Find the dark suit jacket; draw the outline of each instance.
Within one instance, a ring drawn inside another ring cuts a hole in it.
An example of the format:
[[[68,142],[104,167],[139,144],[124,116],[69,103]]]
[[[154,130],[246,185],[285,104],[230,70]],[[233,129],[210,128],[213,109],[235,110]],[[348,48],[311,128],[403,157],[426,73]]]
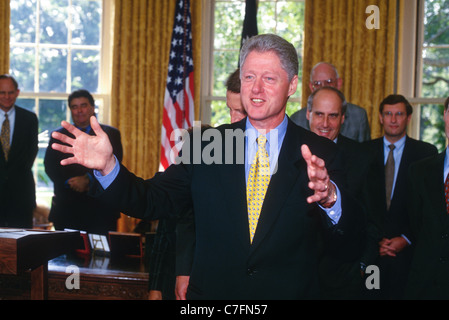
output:
[[[409,168],[412,163],[437,153],[436,147],[428,143],[413,139],[407,136],[402,156],[389,212],[387,212],[386,205],[386,200],[384,164],[384,155],[383,138],[379,138],[365,143],[372,160],[369,166],[365,192],[365,200],[370,220],[374,223],[378,232],[376,240],[380,240],[384,237],[390,238],[404,234],[407,238],[410,237],[409,222],[407,208],[407,202],[410,198],[407,192],[407,177]]]
[[[35,184],[32,172],[32,168],[38,149],[38,121],[35,114],[25,109],[15,106],[16,116],[12,142],[9,154],[9,159],[6,163],[3,151],[0,148],[0,226],[13,227],[31,228],[33,224],[33,211],[36,205],[35,190]]]
[[[61,160],[70,156],[54,150],[50,146],[55,142],[55,138],[51,138],[45,155],[44,162],[46,172],[54,184],[54,194],[50,211],[49,220],[54,223],[56,229],[60,229],[68,228],[86,231],[91,233],[106,234],[107,232],[116,230],[116,221],[121,213],[117,210],[112,208],[106,204],[101,204],[93,198],[84,193],[77,192],[68,187],[66,182],[70,178],[87,174],[93,179],[92,171],[82,166],[76,164],[65,166],[60,165]],[[113,147],[114,153],[120,162],[123,156],[120,131],[115,128],[101,124],[102,129],[105,131],[109,138]],[[60,127],[57,131],[64,134],[68,134],[67,130]],[[94,134],[92,129],[90,134]]]
[[[352,300],[360,298],[362,279],[360,271],[360,259],[365,243],[361,238],[358,242],[345,246],[347,252],[340,250],[336,252],[332,250],[325,250],[320,261],[320,278],[322,294],[325,299],[348,299]],[[362,144],[352,139],[346,137],[340,134],[336,143],[343,162],[343,172],[345,187],[354,197],[358,201],[361,184],[365,180],[366,154],[362,149]],[[353,213],[359,216],[359,223],[356,228],[364,235],[366,228],[366,213],[362,203],[360,202],[359,209]],[[354,257],[348,260],[348,256]]]
[[[444,165],[445,152],[413,164],[410,169],[410,209],[412,236],[415,247],[406,294],[406,299],[449,299],[449,274],[448,270],[449,252],[449,216],[446,211],[444,188]]]
[[[148,181],[136,177],[122,166],[119,175],[106,191],[98,194],[103,200],[114,203],[126,214],[149,219],[157,219],[172,213],[185,213],[192,208],[195,216],[196,240],[195,253],[187,297],[191,299],[293,299],[318,297],[317,261],[321,242],[332,245],[336,250],[351,240],[356,232],[353,227],[353,216],[345,212],[355,203],[348,200],[343,190],[342,197],[344,214],[337,226],[331,226],[327,217],[315,204],[308,204],[305,197],[312,193],[308,187],[306,164],[301,154],[300,147],[304,143],[310,146],[313,153],[325,159],[332,179],[338,183],[338,164],[335,158],[335,144],[289,122],[287,132],[280,152],[277,172],[273,175],[268,188],[252,246],[249,239],[248,218],[246,200],[245,164],[186,164],[172,165],[163,173]],[[236,129],[245,130],[245,119],[239,122],[210,129],[224,136]],[[215,141],[216,151],[226,144]],[[211,142],[203,142],[203,152],[205,144],[211,146]],[[224,151],[219,159],[224,160]]]

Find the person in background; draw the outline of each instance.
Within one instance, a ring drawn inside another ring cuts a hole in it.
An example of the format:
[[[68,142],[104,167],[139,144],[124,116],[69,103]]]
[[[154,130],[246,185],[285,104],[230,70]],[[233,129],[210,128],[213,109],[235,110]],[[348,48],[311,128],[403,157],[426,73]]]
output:
[[[332,141],[337,145],[343,160],[343,170],[346,188],[357,198],[364,176],[363,165],[367,162],[364,158],[365,153],[362,150],[360,143],[344,136],[340,133],[341,127],[345,120],[345,114],[347,105],[346,100],[342,92],[335,88],[325,86],[314,91],[309,97],[307,105],[307,117],[311,131]],[[361,241],[347,247],[348,252],[358,251],[359,255],[351,255],[349,260],[345,254],[340,252],[337,256],[331,250],[324,251],[320,261],[320,276],[321,294],[324,299],[331,299],[335,300],[350,299],[352,300],[361,298],[362,278],[360,271],[361,260],[361,255],[365,242]],[[356,226],[360,234],[366,233],[365,218],[366,213],[361,202],[362,210],[356,213],[362,217],[360,225]]]
[[[55,229],[59,230],[68,229],[74,229],[96,234],[106,234],[117,229],[117,220],[120,215],[119,210],[114,209],[105,204],[101,204],[95,199],[89,196],[88,193],[93,178],[91,170],[83,166],[75,164],[68,166],[61,165],[60,161],[68,157],[68,156],[54,150],[48,146],[45,156],[44,161],[45,170],[54,185],[54,194],[49,216],[49,221],[53,222]],[[93,97],[87,90],[81,89],[70,94],[68,98],[68,104],[74,125],[79,129],[90,135],[96,135],[89,123],[90,117],[95,115],[95,102]],[[107,135],[112,145],[118,161],[122,160],[123,154],[120,131],[115,128],[102,124],[101,126]],[[60,128],[55,131],[67,134],[67,129]],[[49,142],[49,146],[56,142],[52,137]]]
[[[449,182],[448,178],[449,170],[449,149],[447,148],[442,152],[411,165],[409,177],[409,208],[411,236],[411,240],[415,248],[406,289],[405,299],[415,300],[419,299],[432,300],[449,300],[449,284],[447,267],[449,248],[448,226],[449,216]],[[449,140],[449,96],[444,103],[445,136]]]
[[[4,74],[0,76],[0,141],[2,149],[0,152],[0,227],[8,227],[29,228],[33,228],[33,211],[36,207],[35,184],[32,171],[32,167],[38,151],[38,120],[36,115],[32,112],[20,107],[15,104],[20,92],[17,81],[10,75]]]
[[[246,116],[246,112],[242,105],[241,101],[240,90],[240,70],[236,69],[228,78],[226,82],[226,89],[227,87],[226,96],[226,103],[228,107],[230,112],[231,122],[232,123],[242,120]]]
[[[412,163],[433,155],[437,153],[436,147],[428,143],[410,138],[407,134],[407,128],[412,116],[413,108],[403,95],[393,94],[384,98],[379,107],[379,120],[384,130],[384,136],[374,140],[364,143],[368,154],[371,161],[368,166],[367,175],[362,189],[362,196],[367,212],[368,229],[369,239],[363,257],[365,262],[378,266],[380,271],[380,290],[372,290],[368,292],[368,298],[397,300],[403,297],[412,255],[413,243],[410,231],[408,204],[411,195],[407,192],[407,178],[409,169]]]
[[[362,107],[348,102],[345,114],[345,120],[341,127],[341,135],[359,142],[367,141],[371,139],[369,123],[366,111]],[[341,91],[343,84],[343,79],[339,77],[338,71],[332,64],[325,62],[320,62],[313,67],[311,71],[309,85],[311,92],[326,86],[333,87]],[[306,116],[307,110],[304,108],[294,113],[291,117],[292,121],[301,126],[309,130],[309,125]]]

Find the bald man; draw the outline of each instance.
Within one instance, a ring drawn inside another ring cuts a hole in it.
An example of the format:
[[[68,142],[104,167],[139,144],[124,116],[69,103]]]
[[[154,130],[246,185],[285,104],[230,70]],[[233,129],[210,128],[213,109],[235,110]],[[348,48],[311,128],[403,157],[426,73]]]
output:
[[[360,142],[367,141],[371,139],[367,113],[362,107],[347,102],[347,106],[344,123],[341,126],[341,134],[344,136]],[[310,76],[309,87],[312,93],[322,87],[332,87],[341,91],[343,84],[343,80],[339,75],[337,69],[332,64],[325,62],[320,62],[313,67]],[[306,116],[307,110],[303,108],[292,115],[290,119],[298,125],[307,129],[310,129],[308,120]]]

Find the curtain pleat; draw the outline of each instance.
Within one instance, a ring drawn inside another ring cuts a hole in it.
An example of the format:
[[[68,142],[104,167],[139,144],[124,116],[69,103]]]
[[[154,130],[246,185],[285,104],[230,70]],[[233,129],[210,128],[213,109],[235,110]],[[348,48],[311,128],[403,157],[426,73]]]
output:
[[[382,129],[378,120],[378,107],[382,99],[389,94],[394,93],[395,73],[395,62],[397,29],[396,25],[397,21],[398,0],[306,0],[304,49],[302,98],[304,108],[310,93],[308,85],[311,69],[317,62],[324,61],[329,62],[335,65],[343,82],[342,90],[348,101],[361,106],[367,110],[371,128],[372,139],[382,135]],[[376,5],[379,9],[380,29],[368,29],[365,22],[372,13],[366,13],[366,8],[370,5]]]
[[[131,171],[142,178],[151,178],[159,169],[161,130],[163,109],[170,45],[173,27],[176,0],[163,1],[159,0],[116,0],[115,10],[114,31],[113,71],[111,101],[111,124],[121,131],[124,154],[123,163]],[[200,63],[201,15],[201,0],[191,0],[191,6],[195,86],[195,120],[199,112]],[[138,220],[123,216],[118,223],[118,230],[125,232],[132,231]]]
[[[10,22],[10,0],[0,0],[0,74],[9,73],[9,52],[10,48],[9,44],[10,38],[9,26]]]

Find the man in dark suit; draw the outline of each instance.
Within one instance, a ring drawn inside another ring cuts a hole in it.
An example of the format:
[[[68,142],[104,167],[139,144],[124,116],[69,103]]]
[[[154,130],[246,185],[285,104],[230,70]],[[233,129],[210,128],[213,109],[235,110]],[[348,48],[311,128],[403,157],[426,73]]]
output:
[[[389,95],[381,103],[379,109],[379,119],[385,131],[384,137],[365,143],[371,159],[363,192],[363,196],[368,214],[368,224],[370,239],[365,254],[365,260],[380,267],[380,291],[370,291],[376,293],[374,297],[384,299],[402,299],[412,254],[412,243],[410,233],[407,206],[410,196],[407,192],[407,176],[410,165],[419,160],[437,153],[436,147],[431,144],[409,138],[406,133],[407,126],[411,119],[413,109],[409,102],[401,95]],[[394,165],[392,171],[388,174],[390,148],[394,144],[394,148],[391,152]],[[387,196],[387,182],[390,178],[391,190]]]
[[[364,154],[361,149],[360,143],[341,134],[341,127],[345,120],[345,116],[347,104],[346,100],[342,92],[335,88],[325,86],[314,91],[309,97],[307,105],[307,112],[306,116],[309,122],[310,130],[318,135],[325,137],[336,143],[343,160],[343,171],[347,190],[351,192],[354,196],[357,196],[364,177],[362,168],[366,162],[363,158]],[[330,251],[325,251],[320,262],[320,279],[323,297],[327,299],[360,299],[362,283],[362,277],[360,271],[360,254],[364,246],[364,241],[356,242],[353,247],[348,247],[349,252],[352,254],[353,258],[349,260],[340,252],[336,255]],[[365,233],[365,222],[357,226],[361,233]],[[365,221],[365,212],[361,210],[356,213],[363,217],[361,221]],[[354,255],[351,253],[359,251],[359,255]]]
[[[410,184],[409,195],[410,201],[411,241],[415,244],[415,248],[406,291],[406,299],[414,299],[449,300],[449,277],[447,265],[449,258],[449,205],[448,183],[449,163],[449,149],[446,148],[443,152],[413,164],[410,169]],[[444,103],[445,134],[449,139],[449,96]]]
[[[65,228],[75,229],[97,234],[107,234],[107,232],[116,230],[116,223],[121,212],[97,201],[88,195],[88,191],[91,185],[91,181],[93,178],[91,170],[76,164],[68,166],[61,166],[60,161],[68,156],[54,150],[49,147],[44,158],[44,163],[46,172],[54,184],[54,194],[49,219],[54,225],[56,229],[61,230]],[[70,109],[73,122],[76,127],[91,135],[95,134],[91,128],[89,123],[90,119],[95,113],[95,101],[91,94],[85,90],[77,90],[68,96],[68,105]],[[105,125],[101,125],[102,129],[107,135],[113,147],[114,153],[117,157],[118,161],[122,161],[122,148],[120,132],[115,128]],[[67,134],[67,129],[60,128],[56,131]],[[50,147],[56,140],[51,138],[49,143]]]
[[[350,241],[356,241],[353,226],[356,217],[350,214],[355,204],[339,185],[338,161],[333,143],[293,124],[284,113],[288,97],[295,92],[298,80],[298,58],[294,46],[276,35],[258,35],[246,41],[241,50],[241,98],[248,117],[235,123],[193,132],[191,139],[203,134],[202,139],[183,145],[182,162],[171,166],[164,172],[147,181],[136,177],[115,161],[110,145],[93,117],[91,123],[98,136],[89,137],[64,121],[62,125],[75,135],[75,139],[55,133],[56,138],[72,146],[53,144],[54,149],[75,155],[63,161],[65,165],[78,162],[96,169],[96,177],[105,189],[98,191],[97,197],[114,203],[127,214],[154,219],[174,213],[183,214],[194,208],[196,237],[195,254],[189,284],[187,299],[294,299],[319,297],[317,266],[321,245],[329,245],[338,250]],[[259,154],[264,148],[258,149],[256,139],[264,140],[263,135],[268,140],[269,174],[270,179],[253,239],[251,241],[246,188],[250,183],[252,154]]]
[[[366,111],[360,106],[347,102],[347,105],[345,113],[345,120],[341,127],[341,132],[345,137],[350,138],[356,141],[361,142],[371,140],[370,128]],[[339,75],[335,66],[327,62],[319,62],[312,68],[310,76],[309,87],[312,92],[320,88],[328,86],[341,90],[343,84],[343,80]],[[291,116],[292,121],[299,125],[309,130],[309,123],[306,116],[307,108],[302,108]]]
[[[3,132],[8,131],[5,139],[0,139],[3,150],[0,150],[0,226],[5,227],[12,227],[31,228],[33,225],[33,211],[36,207],[35,188],[35,184],[32,172],[32,167],[38,151],[38,121],[35,114],[25,109],[19,107],[15,105],[16,100],[20,92],[17,81],[11,75],[0,75],[0,125]]]

